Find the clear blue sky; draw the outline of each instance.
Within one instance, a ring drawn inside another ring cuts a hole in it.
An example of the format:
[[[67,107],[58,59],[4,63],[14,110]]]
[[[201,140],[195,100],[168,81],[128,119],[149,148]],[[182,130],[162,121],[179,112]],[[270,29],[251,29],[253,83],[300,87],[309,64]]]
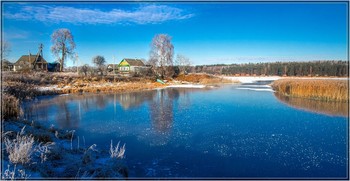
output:
[[[205,3],[102,3],[43,3],[23,3],[3,2],[2,22],[3,30],[3,38],[11,44],[11,52],[8,59],[15,62],[21,55],[28,54],[29,49],[32,54],[37,53],[39,43],[44,43],[44,58],[52,63],[56,58],[50,53],[51,35],[55,29],[66,28],[71,30],[77,46],[76,51],[80,58],[80,64],[87,63],[91,64],[92,56],[101,55],[105,57],[108,63],[113,63],[113,55],[118,63],[123,58],[141,58],[148,59],[151,41],[154,35],[162,33],[170,35],[175,49],[175,58],[177,54],[185,55],[196,65],[202,64],[260,62],[285,61],[334,60],[347,60],[347,44],[348,34],[347,3],[309,3],[305,2],[293,3],[251,3],[232,2],[228,3],[209,2]],[[68,60],[67,66],[73,65],[72,61]]]

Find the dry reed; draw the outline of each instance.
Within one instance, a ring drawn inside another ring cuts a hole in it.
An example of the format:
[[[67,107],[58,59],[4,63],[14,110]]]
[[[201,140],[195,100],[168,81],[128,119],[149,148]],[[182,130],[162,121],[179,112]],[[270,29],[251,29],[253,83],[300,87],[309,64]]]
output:
[[[283,95],[297,97],[313,99],[318,100],[333,101],[348,102],[348,84],[347,80],[339,80],[317,79],[281,79],[273,82],[272,86],[274,90]]]
[[[212,84],[229,83],[238,83],[238,81],[234,81],[226,79],[221,78],[216,76],[205,74],[190,74],[186,75],[182,74],[176,78],[176,80],[181,81],[189,82],[193,83],[208,84]]]
[[[2,120],[13,119],[13,118],[15,119],[19,117],[21,112],[20,105],[20,104],[19,100],[15,97],[11,95],[4,93],[2,95]]]

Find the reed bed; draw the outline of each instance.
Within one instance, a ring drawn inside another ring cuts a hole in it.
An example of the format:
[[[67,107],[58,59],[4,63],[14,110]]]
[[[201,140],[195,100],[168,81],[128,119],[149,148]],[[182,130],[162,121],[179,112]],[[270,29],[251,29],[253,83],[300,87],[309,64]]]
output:
[[[182,74],[175,79],[178,81],[183,81],[192,83],[207,84],[212,84],[229,83],[239,83],[238,81],[226,79],[211,75],[205,74],[190,74],[186,75]]]
[[[306,98],[318,100],[348,102],[349,98],[348,97],[348,93],[349,89],[347,80],[341,80],[319,79],[281,79],[273,82],[272,86],[275,91],[283,95],[288,96]]]
[[[2,120],[4,119],[17,118],[20,116],[21,112],[20,105],[20,101],[15,97],[11,95],[5,93],[3,94],[2,95]]]

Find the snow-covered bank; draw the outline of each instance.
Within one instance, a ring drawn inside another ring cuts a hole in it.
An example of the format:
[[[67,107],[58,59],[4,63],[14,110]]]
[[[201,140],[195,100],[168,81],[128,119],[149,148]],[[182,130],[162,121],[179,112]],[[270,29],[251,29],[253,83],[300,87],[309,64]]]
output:
[[[253,83],[259,81],[274,81],[282,78],[283,77],[276,76],[260,77],[250,77],[246,76],[234,77],[224,76],[221,78],[228,79],[234,81],[238,81],[242,83]]]

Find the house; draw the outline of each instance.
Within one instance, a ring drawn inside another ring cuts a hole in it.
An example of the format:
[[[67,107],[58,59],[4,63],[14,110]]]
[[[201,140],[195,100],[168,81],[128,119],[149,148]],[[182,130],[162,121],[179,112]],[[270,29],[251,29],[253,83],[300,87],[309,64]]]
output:
[[[14,64],[10,62],[7,60],[3,60],[2,63],[2,71],[9,71],[13,70]]]
[[[60,70],[60,63],[56,62],[52,63],[48,63],[47,66],[47,70],[50,72],[59,72]]]
[[[25,55],[21,56],[15,64],[13,69],[14,71],[18,71],[29,70],[27,71],[34,70],[38,70],[47,71],[47,61],[40,55],[33,55],[29,54],[31,55]]]
[[[113,71],[117,72],[118,70],[118,64],[108,64],[107,66],[107,70],[109,73],[113,73]]]
[[[46,60],[43,57],[42,48],[43,50],[43,44],[40,44],[38,53],[35,55],[33,55],[29,53],[29,55],[25,55],[21,56],[15,64],[13,70],[16,71],[28,71],[32,70],[43,71],[47,71],[48,69],[47,64],[48,64]]]
[[[119,63],[118,68],[119,73],[126,74],[134,73],[138,73],[145,67],[146,67],[144,63],[143,63],[141,59],[133,59],[125,58]]]

